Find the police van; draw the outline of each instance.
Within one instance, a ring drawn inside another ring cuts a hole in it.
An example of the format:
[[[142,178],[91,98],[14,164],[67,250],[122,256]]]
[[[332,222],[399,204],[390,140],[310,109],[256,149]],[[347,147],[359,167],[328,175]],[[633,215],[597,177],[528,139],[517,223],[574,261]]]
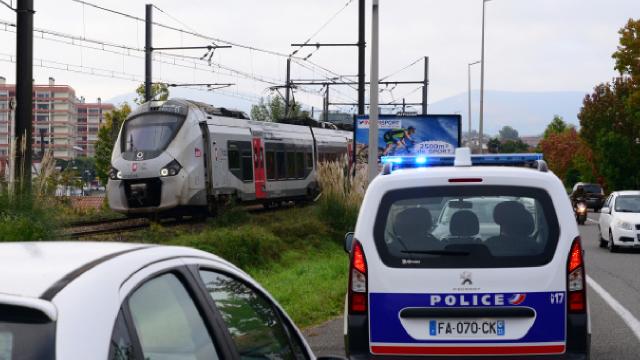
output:
[[[348,293],[345,308],[345,348],[350,358],[377,358],[412,356],[426,358],[447,356],[451,357],[589,359],[590,327],[586,294],[584,257],[578,230],[563,184],[547,167],[540,154],[471,155],[468,148],[458,148],[455,156],[417,157],[383,157],[384,171],[370,183],[363,201],[355,231],[345,236],[345,248],[350,257]]]

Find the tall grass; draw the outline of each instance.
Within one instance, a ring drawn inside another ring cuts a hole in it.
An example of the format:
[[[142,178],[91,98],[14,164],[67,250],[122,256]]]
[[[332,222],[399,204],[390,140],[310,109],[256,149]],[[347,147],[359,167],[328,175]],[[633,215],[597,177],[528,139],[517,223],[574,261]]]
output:
[[[322,192],[319,207],[320,216],[330,225],[336,234],[343,234],[344,232],[353,231],[357,218],[359,210],[367,185],[366,173],[366,168],[358,168],[354,175],[352,170],[346,157],[337,161],[332,161],[320,163],[318,167],[318,177]]]
[[[51,188],[50,179],[55,170],[55,161],[51,153],[47,153],[43,159],[40,172],[32,183],[32,192],[28,193],[21,189],[14,189],[11,183],[0,183],[0,241],[17,241],[50,240],[54,238],[57,221],[55,203],[47,193],[47,188]],[[15,151],[15,142],[11,148]],[[15,172],[21,171],[21,165]]]

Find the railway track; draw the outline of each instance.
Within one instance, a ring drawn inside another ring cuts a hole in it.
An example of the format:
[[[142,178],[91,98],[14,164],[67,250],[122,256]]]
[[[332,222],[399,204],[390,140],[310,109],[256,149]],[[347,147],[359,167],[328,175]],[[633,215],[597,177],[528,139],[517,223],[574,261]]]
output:
[[[67,225],[61,233],[62,237],[76,239],[91,236],[100,235],[117,234],[142,230],[150,227],[152,221],[146,218],[119,218],[115,219],[101,219],[86,221],[73,222]],[[273,208],[265,208],[261,205],[243,205],[244,210],[250,213],[256,213],[274,211],[295,206],[293,202],[288,202]],[[163,219],[158,222],[164,226],[172,226],[184,224],[202,222],[201,218],[191,217],[193,218],[173,218]],[[300,204],[297,206],[304,206],[307,204]]]
[[[95,220],[84,222],[77,222],[72,224],[62,231],[62,236],[69,238],[75,239],[90,236],[108,234],[112,234],[135,231],[145,229],[150,227],[151,223],[148,219],[139,218],[141,219],[117,219]]]

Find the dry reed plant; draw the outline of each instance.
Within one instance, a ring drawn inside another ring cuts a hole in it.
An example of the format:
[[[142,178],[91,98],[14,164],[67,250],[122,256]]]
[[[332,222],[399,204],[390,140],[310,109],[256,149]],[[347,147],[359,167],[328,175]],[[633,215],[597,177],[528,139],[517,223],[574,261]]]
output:
[[[350,231],[354,228],[358,212],[366,190],[367,182],[367,177],[366,166],[359,166],[354,175],[348,161],[347,156],[337,161],[321,162],[318,167],[318,179],[322,192],[322,196],[320,202],[320,208],[322,216],[338,231]]]
[[[48,196],[55,187],[56,171],[56,162],[53,155],[53,151],[49,150],[44,153],[39,172],[33,183],[34,187],[34,194],[40,197],[44,197]]]

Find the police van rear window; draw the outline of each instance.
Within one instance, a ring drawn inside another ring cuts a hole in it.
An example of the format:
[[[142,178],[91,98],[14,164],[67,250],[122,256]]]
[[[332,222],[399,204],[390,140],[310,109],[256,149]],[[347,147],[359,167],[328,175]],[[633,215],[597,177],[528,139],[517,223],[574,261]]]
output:
[[[389,192],[383,196],[374,227],[374,234],[377,250],[383,262],[389,267],[446,268],[486,268],[542,266],[550,262],[555,252],[559,236],[559,227],[552,201],[547,192],[538,188],[503,186],[448,186],[401,189]]]

